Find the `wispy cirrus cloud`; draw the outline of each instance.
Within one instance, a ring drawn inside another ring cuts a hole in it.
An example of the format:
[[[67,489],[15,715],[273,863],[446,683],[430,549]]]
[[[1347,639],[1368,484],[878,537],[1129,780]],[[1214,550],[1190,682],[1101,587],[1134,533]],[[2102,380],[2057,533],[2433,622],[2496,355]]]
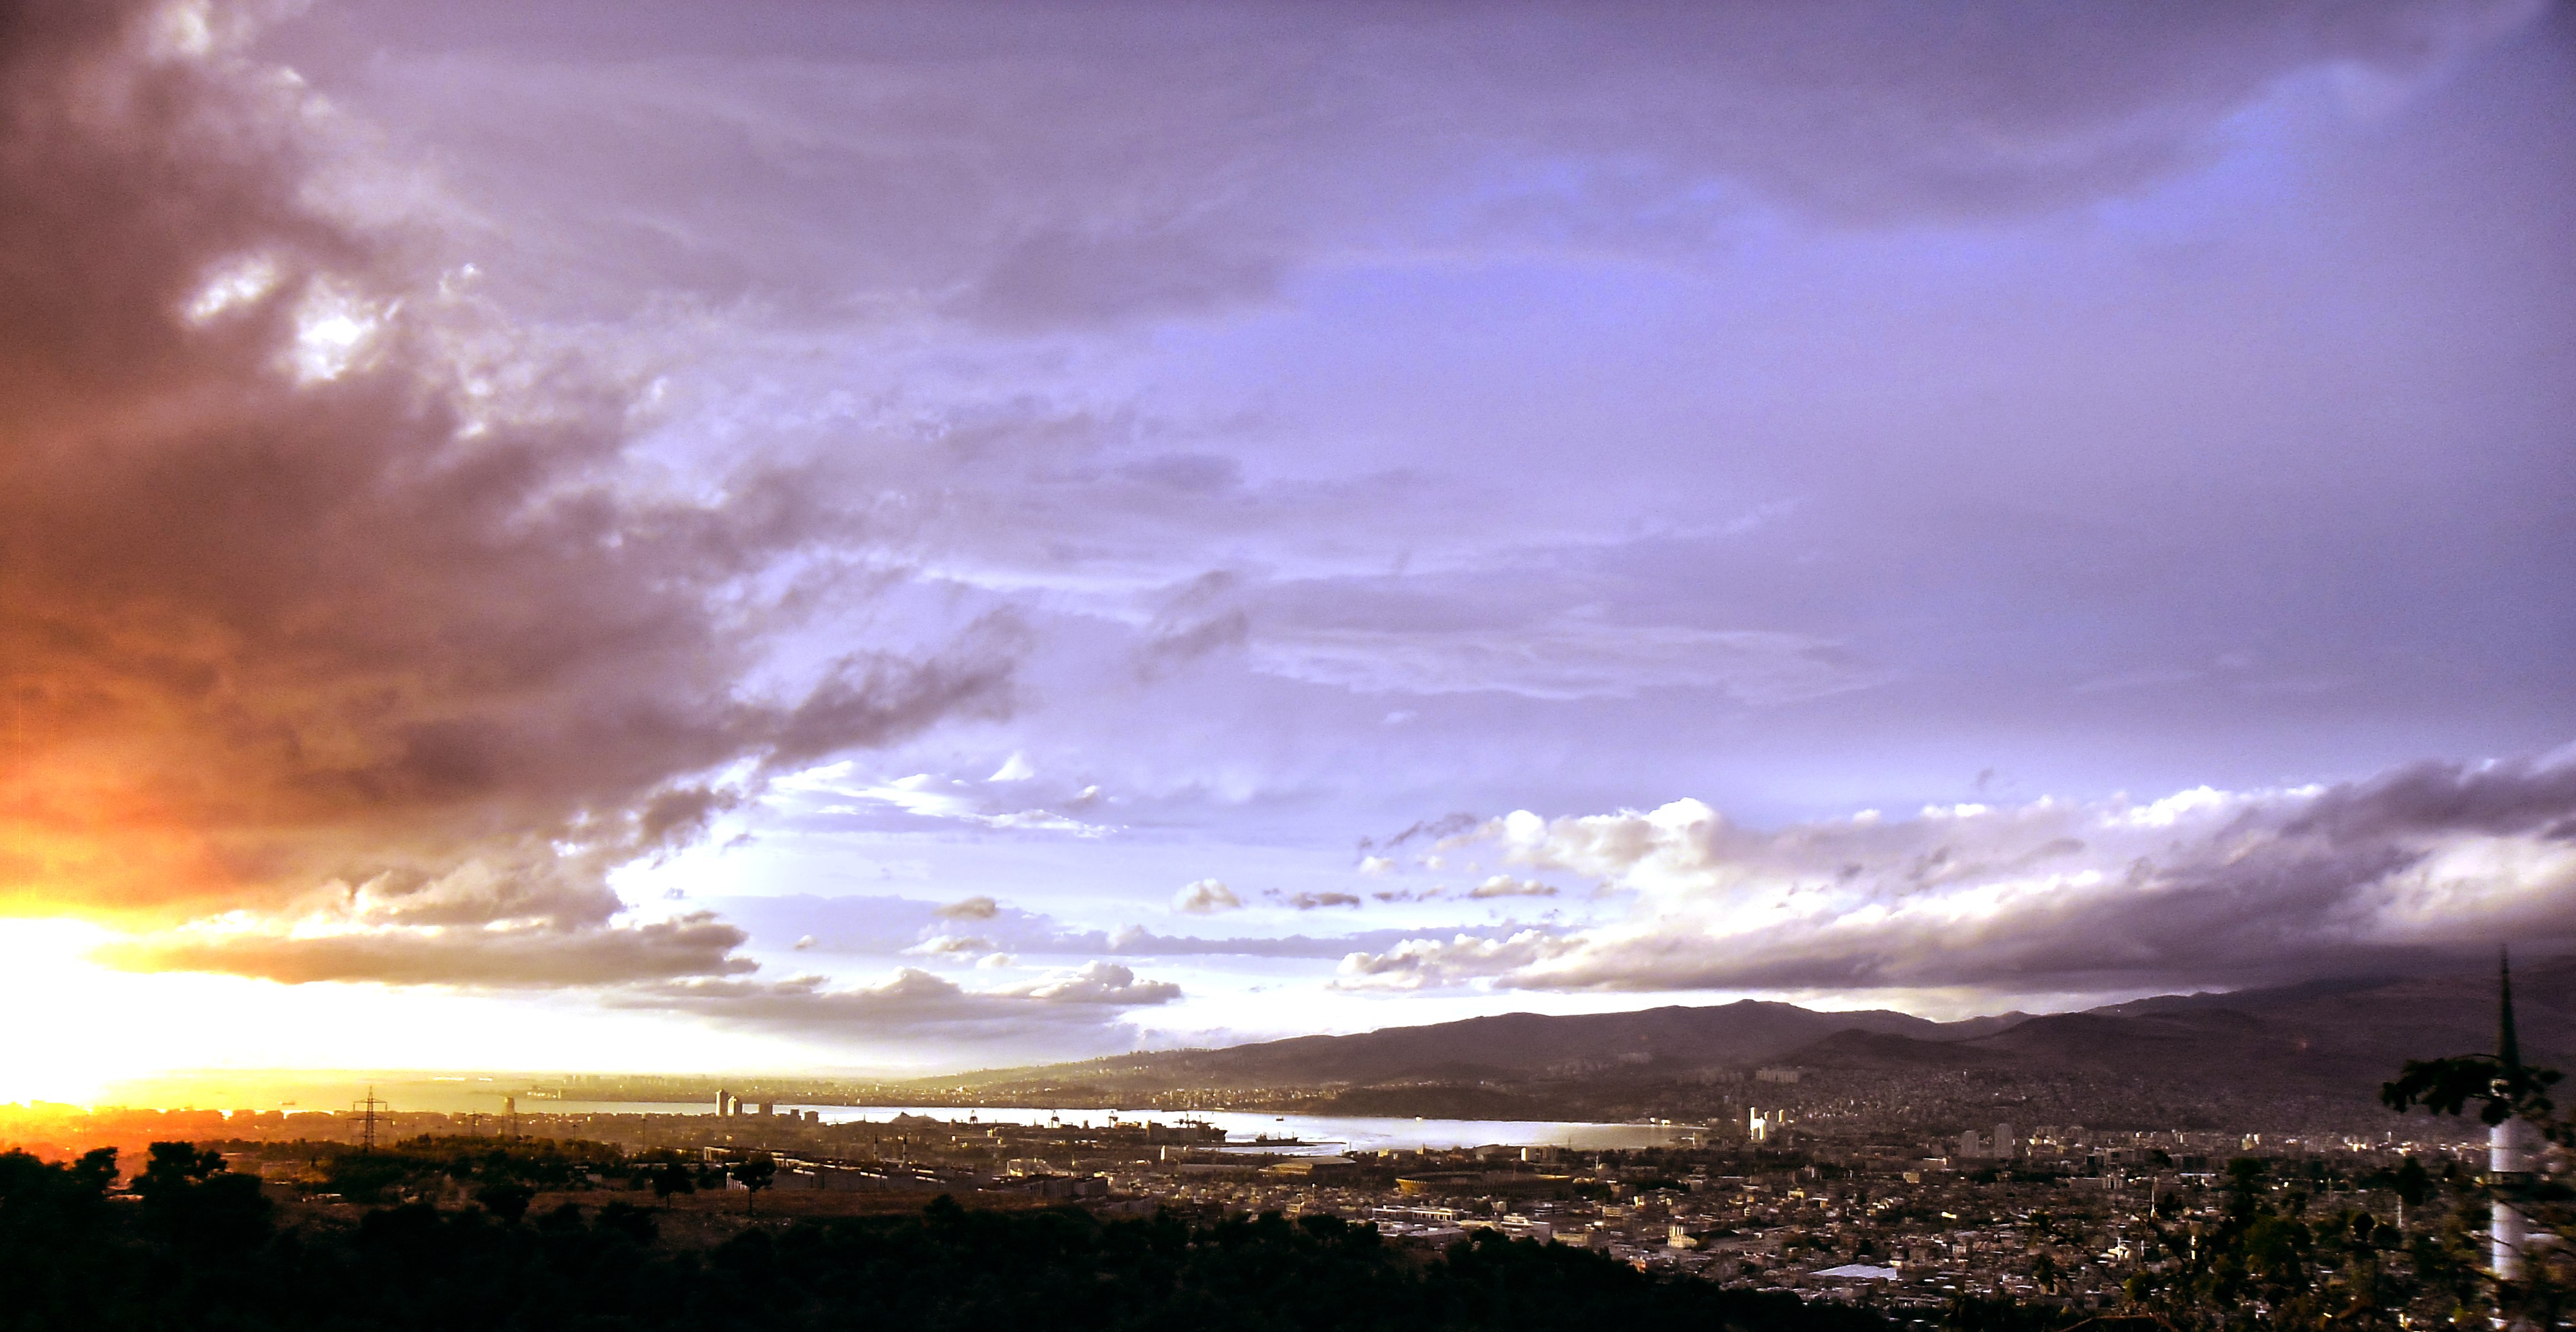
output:
[[[1000,778],[977,782],[925,773],[872,781],[857,776],[854,761],[842,760],[778,779],[772,788],[801,812],[819,816],[878,818],[895,813],[915,819],[956,822],[1004,831],[1063,833],[1086,838],[1103,837],[1116,830],[1075,816],[1100,802],[1097,785],[1064,791],[1050,806],[1027,803],[1039,793],[1028,790],[1032,778],[1015,774],[996,791]]]
[[[1792,702],[1868,687],[1885,679],[1885,672],[1855,659],[1834,643],[1801,634],[1751,630],[1715,630],[1568,620],[1548,624],[1451,631],[1303,628],[1263,629],[1251,648],[1253,667],[1267,673],[1369,693],[1443,694],[1494,691],[1545,699],[1616,698],[1660,688],[1711,689],[1752,704]]]
[[[937,903],[895,896],[797,896],[711,899],[726,921],[738,922],[771,949],[857,958],[897,959],[905,956],[959,958],[974,954],[976,947],[923,947],[931,941],[973,940],[1008,954],[1047,959],[1093,958],[1240,957],[1338,959],[1356,950],[1389,948],[1416,932],[1390,927],[1322,935],[1243,933],[1219,935],[1172,934],[1133,924],[1112,929],[1074,928],[1048,914],[999,903],[992,915],[975,917],[971,933],[961,933],[952,918],[939,916]],[[1457,930],[1480,937],[1510,930],[1508,926],[1461,924]]]
[[[1039,1044],[1056,1052],[1119,1048],[1134,1037],[1121,1016],[1129,1010],[1172,1003],[1183,995],[1176,983],[1139,978],[1124,965],[1097,961],[1016,984],[987,990],[971,990],[941,976],[906,967],[875,984],[838,987],[815,975],[770,982],[736,979],[689,980],[612,994],[613,1004],[673,1009],[733,1024],[856,1043],[932,1039],[971,1046]]]

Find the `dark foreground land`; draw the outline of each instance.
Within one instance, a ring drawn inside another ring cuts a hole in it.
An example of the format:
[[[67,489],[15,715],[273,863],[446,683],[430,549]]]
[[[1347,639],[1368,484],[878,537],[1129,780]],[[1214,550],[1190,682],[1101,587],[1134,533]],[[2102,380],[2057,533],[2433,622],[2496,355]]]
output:
[[[374,1209],[347,1220],[316,1214],[283,1215],[249,1176],[227,1173],[213,1154],[164,1143],[122,1194],[110,1151],[55,1165],[21,1153],[0,1154],[0,1330],[122,1332],[126,1329],[477,1329],[748,1331],[1010,1329],[1313,1329],[1724,1328],[1876,1331],[1891,1326],[1873,1313],[1647,1274],[1598,1254],[1484,1233],[1439,1255],[1411,1254],[1335,1217],[1100,1220],[1079,1211],[972,1211],[944,1198],[911,1215],[788,1220],[744,1228],[711,1247],[669,1242],[655,1211],[627,1204],[566,1205],[508,1222],[478,1208],[445,1211],[423,1204]]]

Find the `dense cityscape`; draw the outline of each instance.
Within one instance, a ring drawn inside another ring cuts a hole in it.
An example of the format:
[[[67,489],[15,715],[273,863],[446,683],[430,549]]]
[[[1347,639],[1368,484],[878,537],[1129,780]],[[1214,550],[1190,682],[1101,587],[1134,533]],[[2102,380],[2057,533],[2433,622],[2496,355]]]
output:
[[[662,1211],[674,1240],[713,1244],[748,1227],[916,1209],[943,1193],[977,1208],[1075,1207],[1102,1217],[1331,1216],[1370,1226],[1392,1243],[1436,1253],[1478,1231],[1595,1251],[1640,1270],[1937,1320],[1969,1298],[2071,1314],[2136,1306],[2179,1266],[2172,1238],[2211,1229],[2249,1196],[2329,1237],[2306,1256],[2321,1283],[2348,1278],[2356,1251],[2416,1262],[2408,1245],[2471,1227],[2480,1149],[2459,1122],[2379,1114],[2378,1132],[2294,1133],[1983,1122],[1927,1136],[1920,1115],[1885,1121],[1848,1097],[1816,1097],[1796,1071],[1766,1070],[1774,1105],[1725,1123],[1658,1125],[1664,1146],[1594,1150],[1539,1144],[1355,1152],[1278,1133],[1244,1141],[1180,1114],[1063,1108],[1039,1123],[998,1122],[971,1110],[855,1118],[718,1091],[693,1113],[556,1113],[537,1095],[496,1116],[403,1111],[16,1112],[10,1135],[59,1134],[37,1150],[60,1157],[92,1142],[198,1141],[284,1206],[323,1222],[401,1203],[531,1210],[623,1204]]]

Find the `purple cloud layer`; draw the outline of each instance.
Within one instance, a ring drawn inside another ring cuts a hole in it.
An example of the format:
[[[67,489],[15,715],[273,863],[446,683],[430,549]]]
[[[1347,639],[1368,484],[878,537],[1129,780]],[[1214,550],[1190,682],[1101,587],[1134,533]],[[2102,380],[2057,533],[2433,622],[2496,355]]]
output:
[[[2529,0],[2243,6],[1646,5],[595,4],[353,1],[303,10],[37,3],[0,40],[0,910],[116,922],[116,963],[272,978],[606,993],[635,1011],[977,1042],[1016,1023],[1103,1039],[1206,999],[1211,978],[1339,959],[1346,992],[2227,985],[2416,958],[2502,928],[2563,937],[2564,763],[2466,759],[2547,751],[2576,734],[2576,485],[2564,425],[2576,412],[2576,17]],[[787,953],[915,966],[880,980],[763,975]],[[1193,959],[1189,994],[1103,959]],[[1653,810],[1531,823],[1456,810]]]

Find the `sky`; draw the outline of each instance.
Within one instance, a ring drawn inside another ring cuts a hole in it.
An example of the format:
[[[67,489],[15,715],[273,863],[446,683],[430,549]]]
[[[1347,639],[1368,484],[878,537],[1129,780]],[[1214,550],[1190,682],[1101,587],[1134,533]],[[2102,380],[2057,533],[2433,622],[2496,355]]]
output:
[[[69,1098],[172,1067],[934,1072],[1522,1011],[1597,1011],[1756,997],[1950,1017],[2427,966],[2576,933],[2576,9],[2533,0],[2273,4],[1017,3],[36,3],[0,34],[0,999],[31,1013],[0,1096]]]

